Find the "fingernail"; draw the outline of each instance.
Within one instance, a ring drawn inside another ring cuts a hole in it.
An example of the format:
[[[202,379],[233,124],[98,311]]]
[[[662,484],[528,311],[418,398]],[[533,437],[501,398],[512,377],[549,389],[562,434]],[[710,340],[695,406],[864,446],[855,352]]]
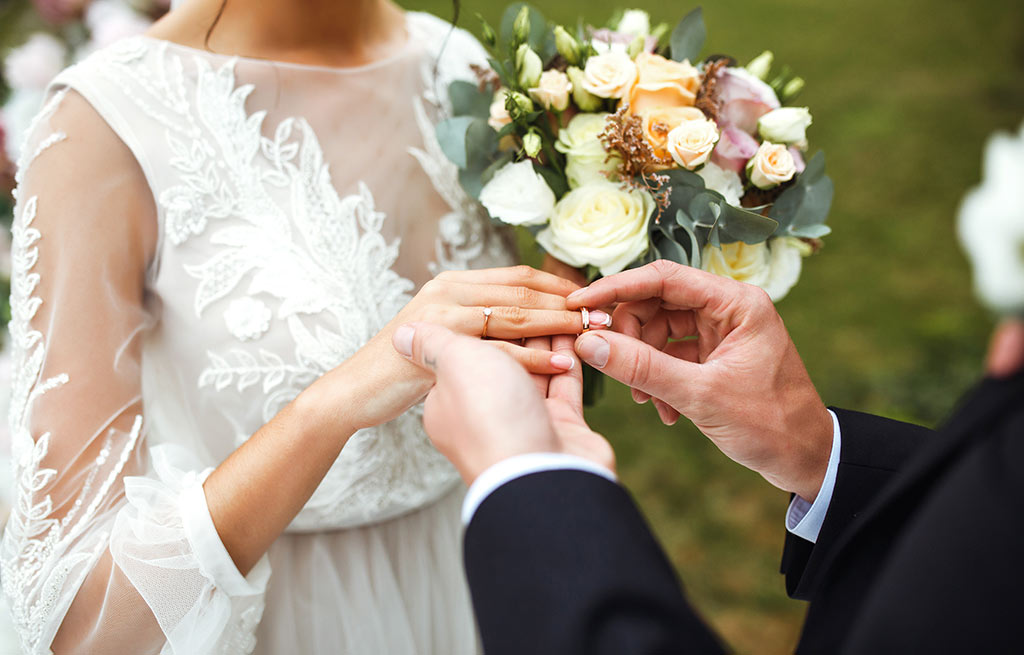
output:
[[[638,404],[644,404],[650,400],[650,396],[646,394],[635,389],[634,388],[631,392],[633,400]]]
[[[580,298],[586,292],[586,287],[582,288],[572,292],[567,296],[567,300],[572,300]]]
[[[591,326],[611,327],[612,323],[612,316],[603,311],[599,310],[589,312],[589,317]]]
[[[577,351],[581,358],[591,365],[598,368],[602,368],[607,364],[610,354],[610,345],[605,339],[595,334],[584,335],[577,341]]]
[[[551,363],[553,367],[567,371],[572,370],[575,363],[573,358],[559,354],[551,355]]]
[[[415,333],[415,329],[408,325],[403,325],[395,330],[393,337],[393,345],[399,353],[406,357],[412,357],[412,350],[413,338]]]

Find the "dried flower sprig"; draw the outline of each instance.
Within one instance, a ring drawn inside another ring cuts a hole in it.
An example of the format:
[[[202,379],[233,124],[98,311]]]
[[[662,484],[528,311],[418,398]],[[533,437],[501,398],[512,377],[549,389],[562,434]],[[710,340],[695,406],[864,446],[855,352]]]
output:
[[[703,80],[696,94],[695,107],[703,112],[707,118],[718,123],[720,122],[721,103],[719,102],[717,85],[720,72],[730,64],[730,58],[722,58],[706,63]]]
[[[618,153],[621,161],[618,172],[624,184],[631,188],[641,189],[651,194],[657,205],[656,223],[660,222],[660,217],[670,204],[670,182],[669,177],[658,172],[673,164],[671,158],[659,156],[648,142],[644,132],[642,119],[638,116],[629,113],[629,106],[624,104],[614,113],[607,117],[605,129],[599,136],[607,152]]]

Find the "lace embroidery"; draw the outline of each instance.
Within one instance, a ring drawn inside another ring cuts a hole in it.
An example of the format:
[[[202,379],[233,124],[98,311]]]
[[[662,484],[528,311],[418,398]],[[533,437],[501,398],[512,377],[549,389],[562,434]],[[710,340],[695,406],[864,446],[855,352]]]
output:
[[[224,313],[224,319],[230,333],[237,339],[243,342],[257,339],[269,330],[272,316],[271,310],[262,301],[246,296],[232,301]]]
[[[40,466],[49,449],[51,434],[46,432],[34,440],[29,428],[31,405],[43,395],[70,382],[66,373],[40,380],[46,347],[41,333],[30,325],[43,300],[34,294],[41,278],[33,269],[38,259],[39,230],[32,226],[37,213],[38,197],[34,196],[26,201],[12,228],[12,250],[13,268],[11,297],[12,317],[9,327],[15,363],[8,420],[12,438],[16,506],[10,517],[0,545],[0,577],[24,651],[31,653],[48,653],[48,643],[43,642],[43,630],[49,616],[58,610],[57,599],[73,571],[87,571],[105,547],[108,534],[96,534],[93,547],[79,548],[69,554],[71,547],[93,521],[101,504],[108,498],[141,434],[142,419],[139,415],[122,445],[115,444],[116,431],[110,431],[71,507],[61,519],[53,517],[53,500],[45,491],[57,474],[56,470]],[[98,489],[93,490],[99,473],[107,471]],[[42,143],[57,142],[50,137]]]

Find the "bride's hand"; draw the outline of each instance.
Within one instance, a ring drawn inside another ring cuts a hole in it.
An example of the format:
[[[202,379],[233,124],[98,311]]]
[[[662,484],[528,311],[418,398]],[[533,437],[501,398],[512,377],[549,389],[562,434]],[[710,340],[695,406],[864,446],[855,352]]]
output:
[[[398,355],[390,342],[397,326],[413,322],[440,324],[457,333],[477,337],[492,337],[488,345],[506,352],[531,373],[549,375],[565,372],[573,366],[572,358],[549,351],[515,345],[520,339],[561,334],[580,334],[583,330],[581,312],[566,310],[566,296],[577,289],[577,285],[557,276],[524,266],[508,268],[444,272],[426,284],[389,324],[352,357],[325,375],[303,395],[314,397],[311,406],[324,408],[351,431],[384,423],[395,418],[425,396],[432,383],[432,376]],[[610,324],[610,317],[602,312],[590,312],[590,328],[600,328]],[[485,308],[490,308],[490,316],[485,316]]]

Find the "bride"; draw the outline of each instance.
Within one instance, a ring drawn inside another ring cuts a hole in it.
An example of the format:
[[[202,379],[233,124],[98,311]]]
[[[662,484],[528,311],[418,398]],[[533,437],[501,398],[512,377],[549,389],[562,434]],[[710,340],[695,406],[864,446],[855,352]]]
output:
[[[460,480],[424,436],[417,404],[430,382],[390,346],[392,326],[425,319],[471,335],[489,335],[534,372],[552,374],[572,366],[570,361],[519,339],[581,331],[580,313],[564,311],[572,283],[531,269],[511,268],[512,247],[474,212],[432,136],[447,101],[439,91],[484,58],[473,38],[428,15],[403,12],[387,0],[188,0],[143,35],[104,49],[58,76],[23,150],[15,221],[11,335],[16,359],[10,417],[16,467],[16,502],[2,542],[0,577],[26,653],[248,653],[475,654],[475,629],[461,571]]]

